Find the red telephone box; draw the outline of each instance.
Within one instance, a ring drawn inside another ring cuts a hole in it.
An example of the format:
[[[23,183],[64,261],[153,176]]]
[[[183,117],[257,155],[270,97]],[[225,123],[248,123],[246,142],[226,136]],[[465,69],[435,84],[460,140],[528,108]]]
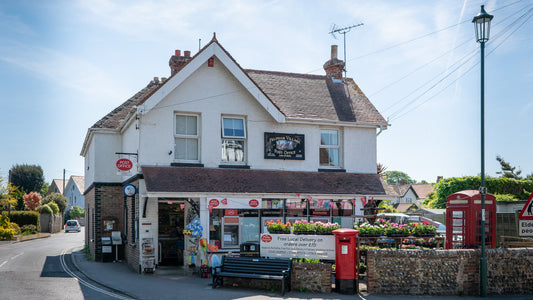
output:
[[[481,219],[481,196],[478,190],[465,190],[453,194],[447,197],[446,214],[446,249],[477,248],[481,247]],[[490,194],[485,194],[485,246],[489,248],[496,248],[496,198]]]

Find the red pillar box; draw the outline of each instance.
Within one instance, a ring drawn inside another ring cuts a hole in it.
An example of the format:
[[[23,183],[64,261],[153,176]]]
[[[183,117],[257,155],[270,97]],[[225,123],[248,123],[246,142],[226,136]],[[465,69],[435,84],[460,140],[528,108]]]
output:
[[[357,274],[357,261],[356,254],[357,236],[358,230],[342,228],[334,230],[335,240],[336,273],[335,286],[338,293],[345,294],[356,294],[358,289]]]

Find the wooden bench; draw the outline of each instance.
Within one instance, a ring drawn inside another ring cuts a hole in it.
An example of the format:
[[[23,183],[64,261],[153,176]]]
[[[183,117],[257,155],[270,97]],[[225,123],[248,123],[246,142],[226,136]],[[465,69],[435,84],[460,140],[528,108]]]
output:
[[[291,260],[287,258],[274,259],[253,257],[233,257],[223,256],[222,265],[214,268],[213,275],[213,282],[212,287],[215,288],[223,285],[223,277],[246,278],[257,279],[278,280],[282,280],[282,295],[284,295],[287,290],[290,290],[290,278]]]

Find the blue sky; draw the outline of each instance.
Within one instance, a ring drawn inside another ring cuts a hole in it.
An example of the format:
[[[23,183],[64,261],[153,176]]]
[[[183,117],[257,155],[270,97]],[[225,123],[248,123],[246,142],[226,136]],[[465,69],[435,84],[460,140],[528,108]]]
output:
[[[80,154],[87,128],[146,85],[154,77],[169,77],[168,61],[175,49],[197,52],[199,44],[205,45],[216,31],[219,41],[243,68],[301,73],[324,74],[322,65],[330,56],[330,45],[338,43],[340,59],[343,52],[342,34],[335,39],[328,33],[334,23],[339,27],[365,23],[346,34],[348,76],[353,78],[392,126],[378,136],[378,160],[390,170],[401,170],[417,180],[435,181],[437,176],[451,177],[480,174],[479,64],[480,56],[471,21],[483,4],[494,17],[490,41],[486,44],[485,77],[486,132],[486,174],[495,176],[500,167],[495,158],[498,154],[527,174],[533,173],[533,140],[531,116],[533,112],[533,20],[533,2],[525,0],[495,1],[366,1],[362,0],[326,1],[120,1],[101,0],[80,1],[0,1],[0,100],[2,112],[0,120],[0,176],[5,176],[14,164],[37,164],[42,166],[47,182],[61,177],[65,168],[68,175],[83,175],[83,159]]]

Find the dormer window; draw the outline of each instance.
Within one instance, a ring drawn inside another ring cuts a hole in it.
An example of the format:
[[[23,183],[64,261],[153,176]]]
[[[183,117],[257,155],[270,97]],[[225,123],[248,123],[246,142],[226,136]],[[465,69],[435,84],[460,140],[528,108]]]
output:
[[[199,120],[199,115],[183,114],[175,114],[175,133],[174,131],[175,144],[174,158],[178,161],[191,162],[199,162],[199,132],[198,128]]]
[[[227,117],[222,117],[222,156],[221,158],[222,162],[235,163],[244,163],[245,159],[246,133],[245,122],[245,118]]]

